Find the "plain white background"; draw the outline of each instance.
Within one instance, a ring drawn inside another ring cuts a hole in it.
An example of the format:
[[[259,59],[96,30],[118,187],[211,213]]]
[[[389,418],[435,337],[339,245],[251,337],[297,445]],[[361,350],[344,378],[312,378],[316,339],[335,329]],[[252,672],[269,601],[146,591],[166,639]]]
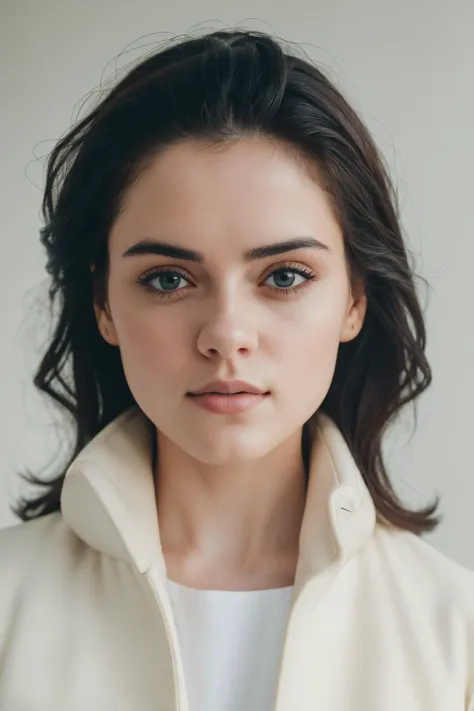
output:
[[[0,8],[1,144],[0,379],[0,527],[17,522],[8,508],[17,495],[26,491],[16,472],[27,468],[37,473],[49,462],[58,462],[70,443],[70,432],[46,400],[35,391],[31,380],[51,328],[48,322],[45,256],[39,241],[40,215],[45,159],[55,142],[86,109],[81,107],[103,80],[113,83],[114,73],[175,35],[235,26],[266,30],[301,47],[325,69],[365,119],[388,163],[399,190],[404,231],[418,271],[431,284],[429,293],[420,283],[420,297],[427,310],[428,354],[435,382],[417,403],[417,431],[409,410],[384,445],[393,483],[408,505],[422,505],[440,493],[444,522],[428,539],[434,546],[462,564],[474,569],[474,527],[472,511],[474,469],[472,459],[474,380],[474,343],[472,305],[474,249],[472,210],[474,143],[473,46],[474,4],[468,0],[338,0],[224,3],[213,0],[166,5],[148,0],[61,0],[4,0]]]

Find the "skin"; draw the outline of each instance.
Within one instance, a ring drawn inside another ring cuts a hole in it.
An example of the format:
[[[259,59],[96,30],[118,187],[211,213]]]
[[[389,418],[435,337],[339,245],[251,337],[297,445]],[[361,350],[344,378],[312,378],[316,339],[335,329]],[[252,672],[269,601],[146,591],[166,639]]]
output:
[[[367,302],[362,287],[349,282],[342,234],[315,166],[307,170],[282,144],[260,137],[238,139],[218,149],[189,140],[165,149],[129,191],[121,211],[110,232],[108,244],[110,267],[106,308],[95,307],[99,330],[106,341],[120,348],[126,378],[137,403],[157,428],[158,458],[154,477],[161,540],[169,579],[194,588],[244,590],[282,587],[293,584],[298,554],[298,540],[305,503],[305,484],[301,448],[302,427],[322,403],[333,377],[339,343],[355,338],[362,326]],[[241,414],[221,415],[201,409],[186,395],[214,378],[243,379],[272,393],[255,408]],[[204,253],[204,264],[151,254],[122,257],[127,249],[146,237]],[[242,254],[251,248],[284,241],[307,235],[325,243],[328,250],[307,247],[248,263]],[[148,270],[159,267],[178,269],[180,274],[155,276],[150,286],[160,293],[174,289],[170,299],[147,293],[136,281]],[[314,280],[275,269],[304,268],[316,276]]]

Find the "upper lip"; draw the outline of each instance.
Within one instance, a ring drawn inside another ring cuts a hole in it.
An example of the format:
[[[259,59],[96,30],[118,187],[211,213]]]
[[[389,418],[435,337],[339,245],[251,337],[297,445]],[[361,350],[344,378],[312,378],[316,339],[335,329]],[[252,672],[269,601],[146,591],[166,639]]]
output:
[[[262,394],[268,391],[241,380],[237,380],[227,381],[218,379],[209,382],[197,390],[190,394],[195,395],[213,392],[226,393],[231,393],[244,392],[256,394]]]

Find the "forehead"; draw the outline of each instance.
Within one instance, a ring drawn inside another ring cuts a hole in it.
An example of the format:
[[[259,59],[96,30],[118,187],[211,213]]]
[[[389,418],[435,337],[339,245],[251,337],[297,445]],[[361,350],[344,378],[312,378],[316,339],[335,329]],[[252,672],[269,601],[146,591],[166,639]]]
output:
[[[111,245],[123,251],[140,239],[152,237],[192,248],[196,244],[214,246],[215,240],[227,250],[237,243],[241,247],[251,247],[264,242],[277,241],[308,233],[327,243],[333,251],[341,246],[342,235],[333,211],[331,201],[315,165],[308,167],[284,146],[267,138],[240,138],[217,146],[189,140],[170,146],[153,159],[125,196],[121,213],[111,231]]]

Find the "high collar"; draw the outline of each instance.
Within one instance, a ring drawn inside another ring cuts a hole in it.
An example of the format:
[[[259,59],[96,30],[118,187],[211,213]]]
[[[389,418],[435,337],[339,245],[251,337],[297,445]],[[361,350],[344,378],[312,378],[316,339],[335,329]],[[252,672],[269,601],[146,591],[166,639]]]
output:
[[[160,540],[152,467],[153,432],[150,421],[137,406],[133,406],[110,423],[88,443],[70,465],[66,474],[61,495],[61,510],[67,523],[83,541],[95,549],[131,564],[144,574],[154,563],[165,576],[166,568]],[[318,574],[332,563],[344,563],[351,559],[372,535],[377,520],[373,501],[347,445],[335,423],[325,414],[318,412],[308,424],[311,444],[308,486],[300,534],[299,552],[295,583],[296,588],[309,576]]]

